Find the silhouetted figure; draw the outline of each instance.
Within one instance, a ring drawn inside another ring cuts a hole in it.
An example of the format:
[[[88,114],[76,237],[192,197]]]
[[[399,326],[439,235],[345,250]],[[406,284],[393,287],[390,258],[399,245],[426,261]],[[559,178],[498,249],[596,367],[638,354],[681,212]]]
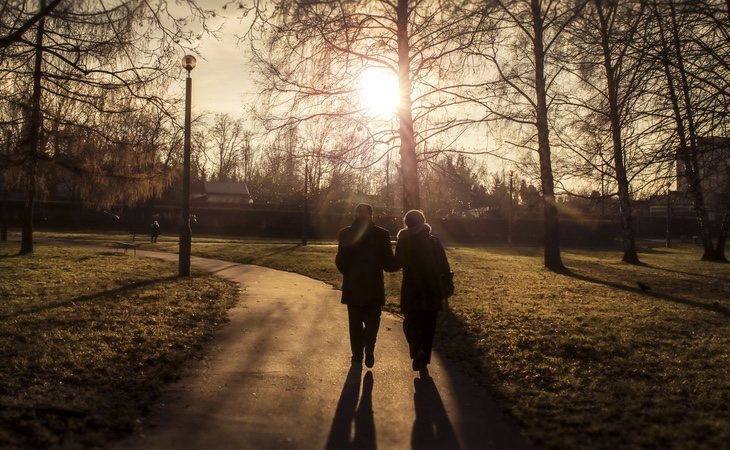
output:
[[[152,243],[156,243],[160,234],[160,225],[158,221],[154,220],[150,228],[150,242]]]
[[[433,381],[426,370],[420,373],[420,378],[414,378],[415,392],[414,396],[415,418],[411,435],[411,449],[457,449],[461,447],[458,439],[446,411],[439,393]]]
[[[403,271],[400,304],[401,310],[404,315],[403,328],[408,343],[414,370],[420,370],[430,363],[431,353],[438,315],[444,301],[450,294],[447,284],[451,282],[449,264],[443,247],[438,239],[431,235],[431,228],[426,222],[425,217],[421,211],[411,210],[404,217],[405,228],[398,233],[398,240],[396,248],[396,258]]]
[[[372,206],[360,203],[355,210],[355,219],[352,225],[340,231],[338,237],[338,251],[336,257],[336,266],[343,275],[342,296],[342,303],[348,307],[349,330],[353,364],[362,364],[364,354],[367,367],[374,366],[374,352],[380,321],[381,311],[385,300],[383,271],[398,271],[398,265],[394,257],[388,231],[375,225],[372,219]]]

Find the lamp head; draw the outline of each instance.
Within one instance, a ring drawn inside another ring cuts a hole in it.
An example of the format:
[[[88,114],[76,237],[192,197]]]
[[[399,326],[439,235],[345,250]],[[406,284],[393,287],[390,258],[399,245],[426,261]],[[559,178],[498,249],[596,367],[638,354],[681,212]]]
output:
[[[189,72],[195,68],[197,63],[197,61],[195,57],[191,55],[187,55],[182,58],[182,67],[186,69]]]

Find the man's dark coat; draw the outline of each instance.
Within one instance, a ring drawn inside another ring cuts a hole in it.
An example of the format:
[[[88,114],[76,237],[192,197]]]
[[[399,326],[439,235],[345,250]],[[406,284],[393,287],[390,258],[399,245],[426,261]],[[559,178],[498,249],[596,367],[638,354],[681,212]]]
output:
[[[342,303],[350,305],[367,306],[383,306],[385,302],[384,283],[383,271],[395,271],[399,268],[392,251],[389,232],[385,229],[375,226],[372,222],[361,224],[356,223],[341,230],[338,236],[338,250],[335,261],[338,269],[343,275],[342,298]]]

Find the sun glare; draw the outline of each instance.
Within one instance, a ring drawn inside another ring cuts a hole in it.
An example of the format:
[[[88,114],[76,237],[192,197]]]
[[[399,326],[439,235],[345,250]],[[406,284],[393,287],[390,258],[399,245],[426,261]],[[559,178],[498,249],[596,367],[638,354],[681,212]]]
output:
[[[364,70],[359,76],[358,83],[360,103],[365,112],[370,116],[383,118],[391,115],[395,113],[398,105],[399,97],[398,82],[397,77],[392,71],[382,68],[371,67]]]

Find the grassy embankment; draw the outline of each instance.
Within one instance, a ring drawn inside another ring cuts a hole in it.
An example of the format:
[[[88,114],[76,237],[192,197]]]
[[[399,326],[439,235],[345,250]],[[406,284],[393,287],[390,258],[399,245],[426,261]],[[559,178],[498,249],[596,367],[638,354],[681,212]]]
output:
[[[17,244],[0,245],[0,438],[1,448],[101,447],[129,433],[164,383],[176,378],[185,360],[200,353],[201,347],[214,328],[225,319],[227,310],[237,299],[237,286],[214,276],[198,274],[187,280],[176,279],[176,266],[152,259],[76,247],[38,246],[35,255],[17,257]]]

